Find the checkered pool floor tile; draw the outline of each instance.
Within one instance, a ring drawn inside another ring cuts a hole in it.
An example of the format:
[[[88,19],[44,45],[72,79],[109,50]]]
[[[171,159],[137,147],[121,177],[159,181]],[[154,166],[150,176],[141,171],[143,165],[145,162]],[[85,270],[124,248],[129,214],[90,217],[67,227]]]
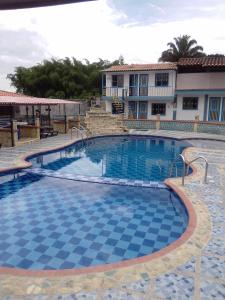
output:
[[[188,219],[185,209],[175,194],[167,189],[155,189],[140,187],[124,186],[79,182],[63,179],[48,177],[35,174],[22,173],[16,180],[8,175],[7,180],[0,179],[0,225],[1,229],[0,238],[0,266],[14,267],[26,269],[70,269],[116,262],[138,257],[152,253],[166,246],[176,240],[184,231],[187,225]]]

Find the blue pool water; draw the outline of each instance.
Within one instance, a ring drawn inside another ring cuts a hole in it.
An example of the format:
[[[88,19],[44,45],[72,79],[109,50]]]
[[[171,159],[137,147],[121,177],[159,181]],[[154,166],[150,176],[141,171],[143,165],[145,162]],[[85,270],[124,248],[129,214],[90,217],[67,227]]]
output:
[[[77,175],[104,177],[137,180],[162,181],[167,178],[181,175],[182,167],[182,162],[176,164],[177,169],[171,165],[184,148],[190,145],[186,142],[169,139],[129,136],[122,136],[120,137],[107,137],[90,139],[84,145],[80,142],[63,150],[43,155],[36,156],[30,159],[34,168],[42,168],[53,171],[59,171],[63,173],[69,173]]]
[[[158,189],[79,182],[71,180],[61,179],[21,172],[15,176],[11,175],[0,177],[0,266],[28,269],[70,269],[112,263],[138,257],[152,253],[168,245],[179,238],[187,227],[188,219],[186,210],[176,195],[170,189]],[[95,149],[102,154],[102,149]],[[142,159],[147,162],[143,155]]]

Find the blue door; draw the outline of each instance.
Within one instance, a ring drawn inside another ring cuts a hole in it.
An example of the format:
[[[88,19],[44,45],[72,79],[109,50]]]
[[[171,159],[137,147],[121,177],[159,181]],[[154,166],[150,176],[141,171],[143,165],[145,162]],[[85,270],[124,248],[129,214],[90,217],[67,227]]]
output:
[[[140,101],[139,104],[139,114],[138,118],[141,119],[147,119],[148,111],[148,102],[146,101]]]
[[[129,101],[128,104],[128,114],[129,118],[133,119],[137,119],[137,102],[135,101]]]
[[[220,121],[220,114],[221,102],[221,98],[219,97],[211,97],[209,100],[209,106],[208,117],[208,121]]]

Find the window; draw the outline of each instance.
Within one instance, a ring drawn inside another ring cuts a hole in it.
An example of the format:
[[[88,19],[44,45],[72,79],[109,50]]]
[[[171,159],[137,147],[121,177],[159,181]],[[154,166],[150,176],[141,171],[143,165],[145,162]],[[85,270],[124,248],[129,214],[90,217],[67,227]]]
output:
[[[130,88],[131,87],[136,87],[138,84],[138,74],[130,74],[129,81]]]
[[[137,119],[137,102],[135,101],[129,101],[128,104],[128,117],[132,119]]]
[[[141,74],[139,78],[139,96],[148,96],[148,75],[146,74]]]
[[[129,81],[129,96],[137,96],[138,88],[137,90],[138,82],[138,74],[130,74]]]
[[[112,87],[119,87],[117,88],[123,87],[124,83],[124,76],[122,75],[112,75]]]
[[[102,79],[102,96],[106,96],[106,76],[107,75],[103,74]]]
[[[107,75],[103,74],[102,79],[102,87],[105,88],[106,86],[106,76]]]
[[[155,76],[155,86],[159,87],[163,87],[168,86],[169,82],[169,73],[156,73]]]
[[[156,115],[158,114],[162,115],[166,115],[166,104],[164,103],[152,103],[152,115]]]
[[[184,97],[183,100],[183,110],[197,110],[198,108],[198,97]]]

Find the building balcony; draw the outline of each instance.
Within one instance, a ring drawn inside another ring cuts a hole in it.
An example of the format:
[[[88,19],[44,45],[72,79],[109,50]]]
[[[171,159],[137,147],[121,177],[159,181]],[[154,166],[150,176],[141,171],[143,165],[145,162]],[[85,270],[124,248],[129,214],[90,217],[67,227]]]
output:
[[[173,86],[158,87],[156,86],[149,86],[147,87],[120,87],[122,88],[114,87],[109,87],[103,88],[102,93],[102,100],[112,100],[116,98],[123,101],[128,100],[172,100],[174,99],[175,91],[175,87]]]

